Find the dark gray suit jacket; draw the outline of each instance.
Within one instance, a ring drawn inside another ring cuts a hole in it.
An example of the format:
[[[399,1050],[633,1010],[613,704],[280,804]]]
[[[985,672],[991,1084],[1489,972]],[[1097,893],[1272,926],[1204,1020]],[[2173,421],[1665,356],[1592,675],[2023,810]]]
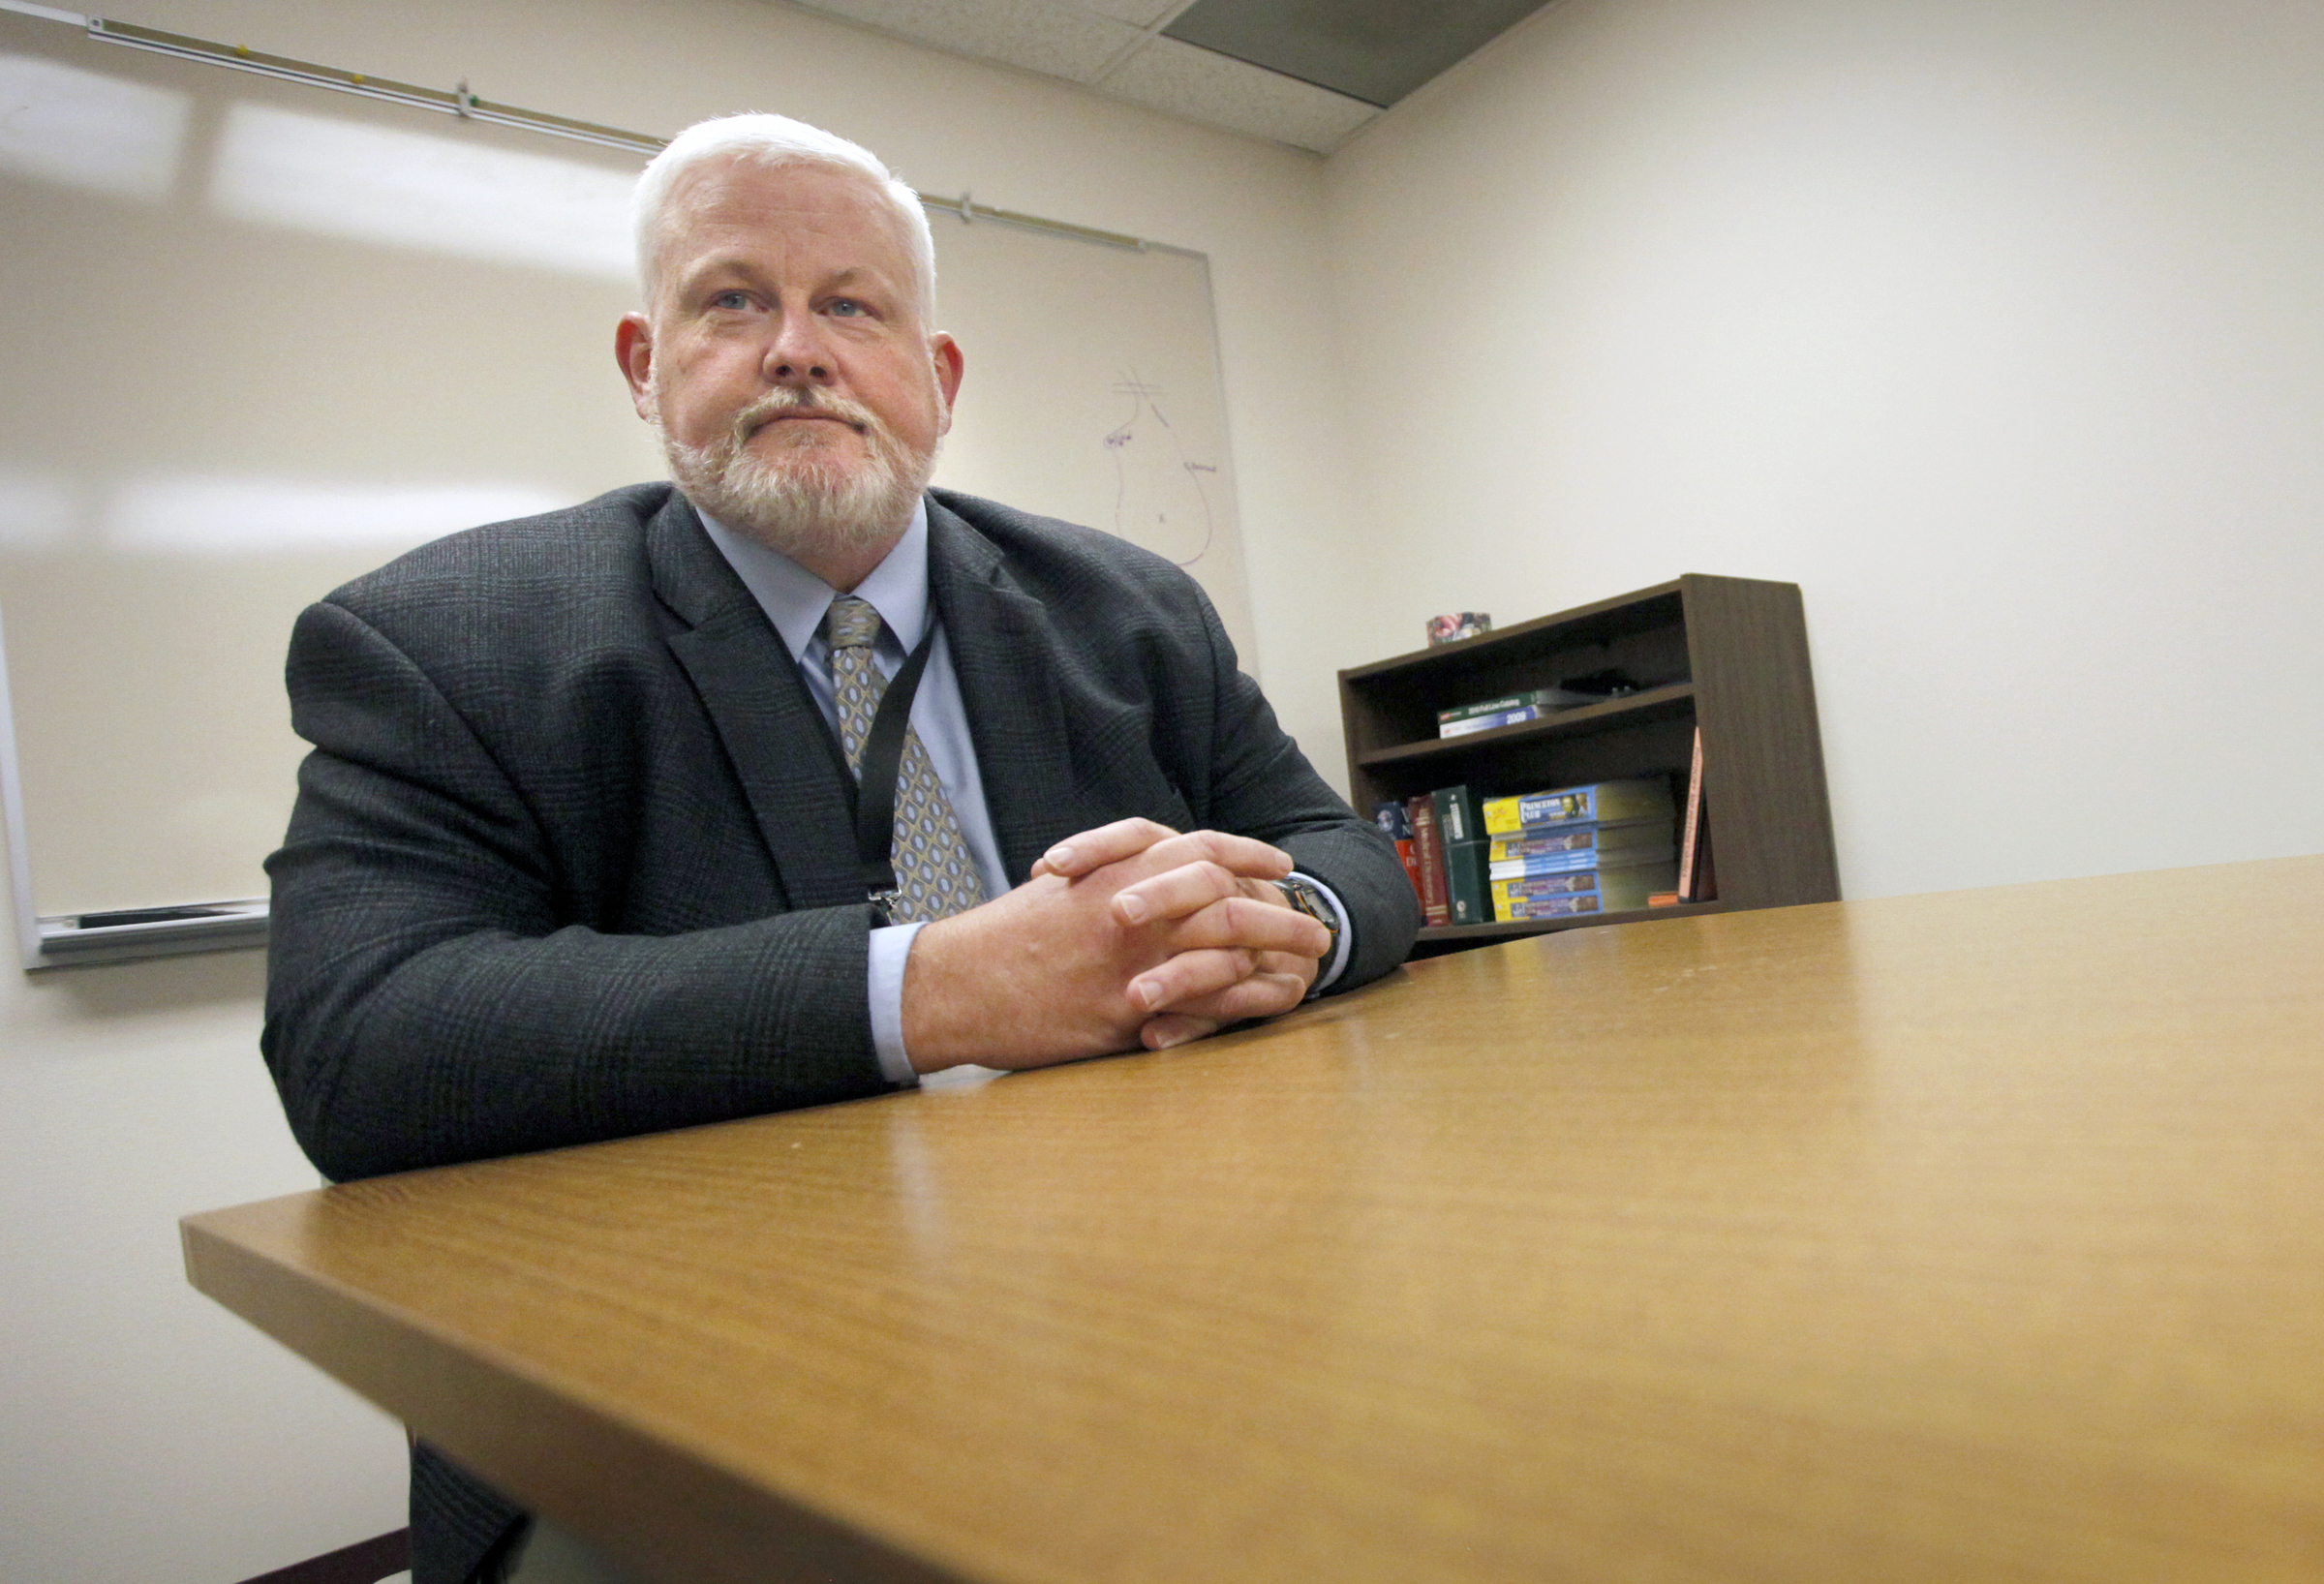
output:
[[[269,862],[274,904],[264,1049],[297,1140],[327,1176],[342,1179],[659,1130],[881,1092],[866,997],[868,929],[847,785],[828,731],[779,636],[671,485],[654,484],[435,542],[332,594],[296,624],[288,671],[295,729],[312,744],[286,844]],[[947,492],[931,493],[931,592],[948,634],[998,844],[1013,883],[1058,838],[1129,814],[1263,838],[1336,890],[1350,911],[1354,953],[1339,989],[1371,980],[1404,959],[1419,918],[1392,847],[1317,777],[1246,677],[1201,590],[1174,565],[1113,537]],[[415,1584],[455,1584],[514,1513],[422,1449],[414,1477]]]

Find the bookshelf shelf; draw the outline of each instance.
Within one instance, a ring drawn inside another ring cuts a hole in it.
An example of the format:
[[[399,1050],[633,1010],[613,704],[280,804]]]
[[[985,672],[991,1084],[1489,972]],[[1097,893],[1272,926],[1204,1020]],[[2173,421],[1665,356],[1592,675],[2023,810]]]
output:
[[[1551,716],[1448,739],[1431,739],[1376,749],[1362,756],[1367,769],[1424,760],[1453,769],[1473,759],[1489,759],[1530,741],[1594,734],[1623,723],[1636,724],[1682,714],[1692,718],[1694,692],[1691,683],[1676,683],[1599,704],[1563,711]]]
[[[1568,919],[1426,928],[1415,952],[1422,956],[1567,929],[1839,899],[1839,888],[1800,592],[1789,583],[1688,574],[1673,581],[1456,642],[1351,668],[1338,674],[1352,792],[1359,810],[1465,781],[1482,798],[1642,775],[1670,774],[1683,794],[1696,728],[1704,743],[1706,805],[1717,852],[1718,900]],[[1437,737],[1437,711],[1606,669],[1619,667],[1640,685],[1637,692],[1534,720],[1445,740]]]

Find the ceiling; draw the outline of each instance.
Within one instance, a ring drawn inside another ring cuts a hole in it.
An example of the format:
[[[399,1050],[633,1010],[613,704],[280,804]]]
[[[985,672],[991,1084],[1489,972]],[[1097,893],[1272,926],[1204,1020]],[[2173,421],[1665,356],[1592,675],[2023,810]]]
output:
[[[1546,0],[781,0],[929,47],[1040,73],[1205,124],[1329,154],[1385,108],[1539,9]]]

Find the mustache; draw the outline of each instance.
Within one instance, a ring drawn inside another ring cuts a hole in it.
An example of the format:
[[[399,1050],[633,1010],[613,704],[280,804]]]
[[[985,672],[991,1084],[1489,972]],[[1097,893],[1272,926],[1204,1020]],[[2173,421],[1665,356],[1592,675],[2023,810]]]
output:
[[[731,437],[738,446],[761,426],[789,412],[811,411],[834,417],[868,435],[883,432],[880,425],[870,410],[842,396],[808,388],[776,385],[737,412],[731,422]]]

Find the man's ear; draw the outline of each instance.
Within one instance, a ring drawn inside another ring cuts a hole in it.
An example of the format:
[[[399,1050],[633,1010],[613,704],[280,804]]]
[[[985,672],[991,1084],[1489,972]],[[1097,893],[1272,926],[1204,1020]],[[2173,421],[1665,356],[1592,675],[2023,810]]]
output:
[[[640,418],[652,421],[656,414],[652,405],[653,346],[651,329],[644,314],[634,312],[624,316],[617,326],[615,340],[616,356],[632,395],[633,405]]]
[[[964,361],[960,348],[948,333],[936,332],[932,334],[930,341],[932,360],[942,399],[943,414],[943,429],[948,432],[954,404],[963,380]]]

